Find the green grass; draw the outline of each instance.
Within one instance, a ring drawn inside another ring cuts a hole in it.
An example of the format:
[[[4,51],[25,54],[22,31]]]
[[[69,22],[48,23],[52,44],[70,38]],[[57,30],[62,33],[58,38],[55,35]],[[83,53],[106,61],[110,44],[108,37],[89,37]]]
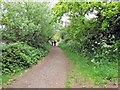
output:
[[[23,73],[27,71],[29,69],[26,69],[22,70],[13,74],[4,74],[1,76],[0,77],[1,79],[2,77],[2,86],[3,88],[7,86],[7,85],[11,83]]]
[[[79,83],[83,85],[86,85],[87,80],[88,81],[92,82],[90,83],[97,86],[105,86],[108,82],[117,83],[118,75],[118,67],[117,63],[111,62],[102,62],[100,66],[99,63],[93,63],[89,61],[89,59],[81,55],[70,51],[69,48],[65,47],[61,47],[65,49],[63,49],[66,53],[68,58],[72,64],[72,67],[69,73],[68,72],[68,77],[66,83],[66,87],[68,88],[72,87],[69,85],[71,85],[71,81],[75,80],[74,81],[75,83]]]
[[[72,67],[69,73],[68,72],[68,77],[66,83],[66,88],[70,88],[71,86],[71,82],[74,81],[76,83],[80,83],[83,87],[85,85],[86,81],[87,78],[88,80],[87,74],[88,76],[88,72],[86,75],[86,72],[85,72],[88,67],[88,66],[85,61],[86,61],[86,58],[84,58],[74,53],[70,52],[68,51],[70,50],[65,50],[65,51],[67,54],[68,58],[72,64]],[[89,71],[92,69],[90,67],[89,70],[86,71]]]

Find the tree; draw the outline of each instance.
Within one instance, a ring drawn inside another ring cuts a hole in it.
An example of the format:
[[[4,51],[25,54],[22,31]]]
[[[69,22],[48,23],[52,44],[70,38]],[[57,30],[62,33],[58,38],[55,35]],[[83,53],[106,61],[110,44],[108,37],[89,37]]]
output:
[[[52,15],[52,14],[48,8],[48,3],[40,3],[34,2],[36,3],[24,2],[11,2],[5,3],[6,2],[2,3],[4,8],[3,9],[4,12],[6,10],[7,12],[2,14],[2,19],[1,21],[2,25],[5,25],[5,29],[3,31],[3,40],[7,43],[19,41],[22,41],[27,43],[32,46],[37,47],[43,47],[44,44],[48,42],[48,40],[52,37],[53,33],[53,23],[49,21],[51,21],[53,16]]]

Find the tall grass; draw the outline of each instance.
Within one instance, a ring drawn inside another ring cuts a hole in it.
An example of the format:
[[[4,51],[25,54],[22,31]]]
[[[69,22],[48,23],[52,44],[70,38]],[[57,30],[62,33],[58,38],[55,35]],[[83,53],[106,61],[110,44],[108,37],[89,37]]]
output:
[[[86,80],[91,82],[91,84],[93,84],[97,86],[98,85],[103,86],[107,86],[105,85],[109,82],[112,82],[113,84],[117,84],[118,80],[118,63],[110,62],[106,62],[106,61],[99,63],[90,62],[89,58],[85,57],[79,53],[72,52],[68,46],[64,45],[60,46],[66,53],[68,57],[68,58],[72,64],[72,68],[68,75],[68,79],[66,85],[66,87],[70,87],[71,81],[74,79],[75,82],[78,83],[80,82],[81,84],[85,85],[86,81]]]

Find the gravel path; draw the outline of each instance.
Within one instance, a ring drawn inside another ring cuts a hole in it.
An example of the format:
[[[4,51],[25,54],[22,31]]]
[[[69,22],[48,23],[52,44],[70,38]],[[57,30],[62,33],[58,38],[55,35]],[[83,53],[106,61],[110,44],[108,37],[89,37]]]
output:
[[[14,82],[10,85],[9,84],[8,88],[65,88],[66,78],[67,80],[67,72],[69,68],[69,63],[66,56],[62,50],[58,47],[53,47],[47,56],[41,61],[36,65],[32,67],[29,71],[25,73],[21,76]]]

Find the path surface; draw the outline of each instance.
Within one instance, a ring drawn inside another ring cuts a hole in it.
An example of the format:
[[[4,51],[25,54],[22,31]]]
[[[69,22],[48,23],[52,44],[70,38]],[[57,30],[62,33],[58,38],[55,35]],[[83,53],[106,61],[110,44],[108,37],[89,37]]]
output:
[[[59,48],[57,47],[53,47],[49,53],[48,56],[45,57],[44,60],[40,61],[37,65],[33,66],[29,71],[25,73],[21,76],[13,83],[11,83],[13,84],[7,87],[11,88],[65,88],[65,85],[67,77],[67,72],[69,68],[69,63],[66,56],[63,51]]]

